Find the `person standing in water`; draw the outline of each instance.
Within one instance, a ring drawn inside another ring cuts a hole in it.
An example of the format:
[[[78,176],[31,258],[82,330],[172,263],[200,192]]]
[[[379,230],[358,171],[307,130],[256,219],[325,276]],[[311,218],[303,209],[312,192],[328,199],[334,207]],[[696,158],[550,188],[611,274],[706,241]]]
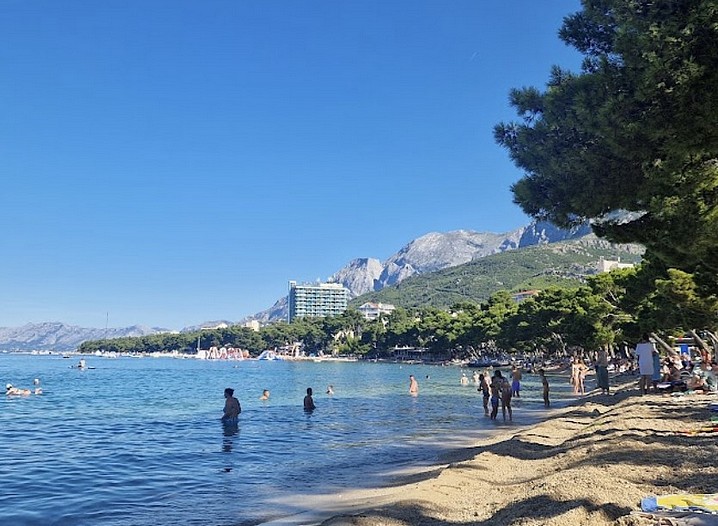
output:
[[[545,371],[542,369],[540,369],[539,374],[542,381],[543,391],[543,399],[545,407],[550,407],[549,394],[549,383],[545,375]]]
[[[480,388],[476,389],[482,393],[482,400],[485,416],[489,416],[489,411],[488,407],[490,396],[490,389],[489,385],[483,372],[479,376],[479,387]]]
[[[264,389],[262,394],[260,398],[260,400],[267,401],[265,400],[269,400],[270,396],[270,391],[266,389]]]
[[[225,403],[223,415],[221,418],[222,421],[229,421],[236,420],[241,412],[241,407],[238,399],[233,396],[234,392],[233,388],[226,388],[224,391]]]
[[[512,369],[512,375],[511,394],[516,397],[520,397],[520,382],[522,378],[522,374],[520,369],[515,365]]]
[[[316,407],[314,403],[312,395],[313,395],[313,391],[310,386],[306,391],[306,395],[303,401],[304,411],[308,412],[312,412]]]
[[[419,390],[419,386],[418,383],[413,375],[410,375],[409,378],[410,381],[409,392],[412,396],[414,396],[418,395]]]

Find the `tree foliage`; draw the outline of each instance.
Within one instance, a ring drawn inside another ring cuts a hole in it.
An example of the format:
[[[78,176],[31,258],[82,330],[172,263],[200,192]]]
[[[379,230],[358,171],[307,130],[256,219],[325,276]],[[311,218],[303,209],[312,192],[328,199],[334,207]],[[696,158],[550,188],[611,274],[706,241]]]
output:
[[[528,214],[566,227],[589,218],[601,218],[594,230],[615,241],[641,243],[668,267],[692,274],[698,293],[705,296],[716,292],[718,269],[718,127],[718,24],[718,5],[712,0],[657,1],[633,0],[583,0],[583,10],[566,18],[558,36],[585,56],[581,72],[576,74],[554,67],[544,92],[534,88],[513,89],[509,97],[522,121],[495,126],[495,137],[525,174],[512,188],[515,200]],[[635,212],[630,221],[614,219],[617,211]]]

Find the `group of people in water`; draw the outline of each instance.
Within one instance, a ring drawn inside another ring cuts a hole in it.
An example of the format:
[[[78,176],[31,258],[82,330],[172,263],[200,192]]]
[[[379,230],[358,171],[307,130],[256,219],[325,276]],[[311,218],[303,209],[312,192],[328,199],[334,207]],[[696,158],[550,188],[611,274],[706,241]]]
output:
[[[224,422],[235,422],[242,410],[239,400],[234,395],[234,389],[227,387],[224,392],[225,403],[221,420]],[[310,387],[306,389],[306,395],[303,400],[303,407],[306,412],[313,412],[316,408],[313,397],[313,389]],[[264,389],[259,399],[265,401],[270,399],[270,390]],[[334,394],[334,389],[333,385],[329,385],[326,392],[330,396]]]

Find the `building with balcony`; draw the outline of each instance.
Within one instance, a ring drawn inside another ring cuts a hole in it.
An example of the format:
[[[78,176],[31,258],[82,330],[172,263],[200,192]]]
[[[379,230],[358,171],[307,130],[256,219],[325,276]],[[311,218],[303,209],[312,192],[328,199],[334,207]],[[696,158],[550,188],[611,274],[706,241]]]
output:
[[[289,281],[289,289],[288,300],[289,304],[288,315],[288,321],[290,322],[299,317],[308,317],[317,318],[333,316],[343,313],[347,308],[349,297],[349,290],[337,283],[299,284],[295,281]]]
[[[395,309],[395,305],[389,304],[368,302],[361,305],[357,310],[363,315],[365,319],[370,320],[374,320],[378,318],[382,315],[390,315]]]

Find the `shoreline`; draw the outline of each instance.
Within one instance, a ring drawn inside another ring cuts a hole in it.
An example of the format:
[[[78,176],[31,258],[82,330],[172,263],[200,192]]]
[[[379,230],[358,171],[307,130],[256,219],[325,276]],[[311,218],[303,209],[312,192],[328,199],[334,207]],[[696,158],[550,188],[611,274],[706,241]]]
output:
[[[410,526],[487,525],[558,526],[647,526],[657,523],[632,513],[640,511],[640,501],[643,497],[676,493],[718,493],[718,445],[715,434],[686,434],[710,421],[709,403],[718,399],[716,395],[692,394],[681,396],[653,394],[640,397],[633,378],[627,380],[616,378],[620,383],[609,396],[594,392],[563,407],[552,409],[538,423],[512,428],[498,428],[491,437],[477,441],[474,445],[448,453],[434,466],[418,472],[397,477],[397,484],[384,488],[354,490],[332,495],[317,495],[312,500],[314,511],[263,523],[263,526]]]

